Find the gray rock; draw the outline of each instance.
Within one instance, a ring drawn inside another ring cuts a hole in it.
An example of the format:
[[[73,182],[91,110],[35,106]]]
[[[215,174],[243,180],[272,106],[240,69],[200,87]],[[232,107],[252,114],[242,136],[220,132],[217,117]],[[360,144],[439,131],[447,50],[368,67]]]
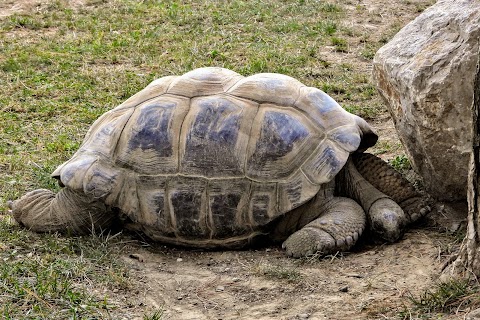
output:
[[[466,198],[466,191],[469,157],[471,146],[471,109],[473,98],[473,85],[477,62],[479,58],[480,16],[480,1],[468,0],[440,0],[407,25],[388,43],[378,51],[374,59],[373,76],[380,93],[385,99],[394,122],[400,139],[406,148],[413,166],[423,179],[426,188],[434,196],[442,200],[461,200]]]

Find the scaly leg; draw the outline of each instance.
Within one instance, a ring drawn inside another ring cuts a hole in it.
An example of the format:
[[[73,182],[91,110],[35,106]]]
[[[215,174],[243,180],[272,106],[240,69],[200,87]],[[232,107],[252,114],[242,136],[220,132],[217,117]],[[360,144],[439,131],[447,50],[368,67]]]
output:
[[[432,200],[418,192],[411,183],[392,167],[387,163],[381,159],[371,154],[365,153],[359,153],[352,156],[353,162],[358,172],[376,188],[390,197],[401,207],[408,216],[411,222],[415,221],[429,213],[431,209],[430,205]]]
[[[15,219],[20,224],[36,232],[69,232],[75,234],[86,234],[95,230],[103,230],[112,226],[115,216],[103,202],[88,197],[80,193],[71,190],[67,188],[63,188],[56,194],[49,190],[43,189],[35,190],[28,193],[19,199],[8,203]]]
[[[316,215],[320,216],[289,236],[282,246],[286,251],[287,255],[295,257],[307,256],[315,253],[319,253],[323,255],[332,253],[338,251],[344,251],[350,249],[356,242],[365,228],[366,222],[365,213],[361,206],[351,199],[339,197],[333,197],[326,201],[320,206],[309,206],[319,210]]]
[[[391,242],[398,240],[403,234],[406,225],[410,222],[410,218],[404,212],[398,204],[387,195],[376,188],[359,173],[352,160],[350,158],[343,170],[337,177],[337,189],[339,194],[356,200],[363,208],[367,214],[369,229],[373,235],[379,237],[384,240]],[[371,172],[372,175],[381,175],[381,172]]]

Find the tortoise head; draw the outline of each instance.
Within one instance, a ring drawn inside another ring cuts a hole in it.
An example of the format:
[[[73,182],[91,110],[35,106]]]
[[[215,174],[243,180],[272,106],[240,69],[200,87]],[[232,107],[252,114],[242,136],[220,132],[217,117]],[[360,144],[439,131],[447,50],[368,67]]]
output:
[[[360,144],[358,148],[358,152],[362,152],[371,147],[375,145],[378,139],[378,135],[377,135],[372,127],[363,119],[355,115],[353,115],[357,125],[360,131],[361,139],[361,140]]]

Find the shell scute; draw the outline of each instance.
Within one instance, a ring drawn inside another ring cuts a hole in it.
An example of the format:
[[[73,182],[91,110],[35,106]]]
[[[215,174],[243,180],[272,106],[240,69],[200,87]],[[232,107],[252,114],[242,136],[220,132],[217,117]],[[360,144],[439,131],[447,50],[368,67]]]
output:
[[[297,99],[300,93],[300,88],[304,86],[302,83],[295,79],[285,75],[269,73],[261,73],[244,78],[239,81],[226,92],[229,94],[246,99],[253,100],[259,102],[273,103],[282,106],[292,106]]]
[[[262,105],[256,117],[252,130],[249,149],[247,156],[247,176],[257,180],[268,181],[273,181],[285,179],[292,175],[309,156],[311,152],[323,139],[322,135],[306,117],[292,109],[281,109],[271,105]]]
[[[131,135],[126,148],[131,149],[154,150],[159,157],[171,157],[173,154],[173,143],[172,135],[168,130],[175,107],[175,103],[166,102],[161,104],[153,103],[146,105],[141,111],[137,119],[137,124],[138,130],[135,130]]]
[[[153,81],[146,87],[128,99],[120,105],[113,110],[129,109],[130,108],[135,107],[149,100],[162,95],[166,93],[170,85],[178,76],[166,76]]]
[[[209,198],[208,202],[209,212],[209,219],[213,238],[226,238],[247,233],[251,231],[250,222],[248,219],[248,207],[250,183],[244,179],[230,179],[226,180],[215,180],[209,182]]]
[[[87,133],[83,143],[78,152],[80,153],[85,152],[90,152],[94,151],[96,154],[100,154],[108,158],[113,157],[113,153],[121,136],[122,130],[118,130],[125,126],[134,110],[132,109],[126,109],[124,110],[113,110],[106,113],[99,118],[91,127]]]
[[[343,167],[350,154],[341,148],[339,148],[337,144],[329,140],[324,140],[317,148],[309,159],[303,164],[301,168],[306,177],[312,182],[318,185],[326,183],[332,180],[335,176]]]
[[[81,152],[77,152],[74,157],[65,163],[60,166],[52,173],[52,177],[60,180],[63,184],[76,191],[83,191],[85,173],[87,172],[94,163],[98,161],[98,156],[85,154],[84,156]]]
[[[167,192],[168,188],[168,179],[163,176],[138,175],[136,179],[136,190],[138,201],[138,210],[136,213],[135,220],[140,221],[161,233],[167,236],[174,236],[175,230],[169,210],[168,201],[168,196]]]
[[[183,177],[179,176],[169,181],[168,186],[168,200],[169,212],[173,213],[175,230],[176,236],[187,239],[204,239],[209,237],[210,233],[208,225],[206,205],[207,189],[207,181],[204,179],[198,179],[187,177]]]
[[[325,183],[331,180],[342,168],[346,162],[350,154],[358,149],[363,140],[367,142],[367,147],[376,143],[376,135],[364,120],[346,111],[335,101],[329,96],[319,89],[308,87],[302,87],[299,99],[295,102],[295,106],[307,114],[308,116],[327,137],[318,146],[307,161],[302,165],[302,169],[309,180],[317,184]],[[364,136],[368,136],[367,140]]]
[[[208,68],[201,68],[193,70],[173,80],[167,91],[168,93],[183,96],[190,98],[200,96],[220,94],[224,93],[234,84],[244,77],[230,70],[222,68],[210,67]]]
[[[360,133],[356,125],[349,125],[351,126],[346,126],[331,130],[328,134],[329,140],[334,141],[344,150],[349,153],[353,152],[357,150],[359,145],[360,145],[361,139]]]
[[[100,160],[94,162],[86,172],[83,178],[84,185],[83,186],[83,190],[86,194],[90,195],[94,198],[99,199],[104,198],[112,193],[118,184],[118,179],[121,179],[121,175],[118,169],[107,164]]]
[[[294,106],[296,107],[304,112],[321,128],[326,132],[344,125],[355,124],[353,120],[354,116],[343,109],[338,103],[325,93],[317,88],[307,87],[303,87],[300,89],[301,93]]]
[[[278,191],[278,208],[279,212],[287,212],[299,206],[309,200],[317,193],[319,188],[318,185],[309,180],[300,169],[296,174],[289,179],[283,182],[279,182],[277,185]]]
[[[137,107],[123,129],[116,150],[115,157],[115,161],[118,166],[129,168],[140,174],[172,174],[178,172],[178,159],[179,141],[177,132],[179,132],[184,118],[190,107],[190,100],[182,97],[165,95],[149,101]]]
[[[180,136],[180,142],[181,146],[180,159],[181,172],[188,175],[199,175],[209,177],[225,177],[244,176],[245,156],[251,124],[253,118],[257,108],[254,104],[225,96],[209,96],[207,97],[200,97],[192,100],[190,110],[185,119]]]
[[[252,182],[251,187],[250,193],[249,210],[249,219],[252,226],[256,227],[264,225],[275,218],[278,214],[277,199],[277,183],[262,183]]]

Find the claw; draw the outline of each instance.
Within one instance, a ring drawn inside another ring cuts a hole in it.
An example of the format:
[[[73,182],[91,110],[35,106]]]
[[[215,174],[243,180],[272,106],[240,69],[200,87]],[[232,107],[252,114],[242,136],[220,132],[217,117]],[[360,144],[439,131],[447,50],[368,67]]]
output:
[[[323,254],[328,254],[336,250],[337,246],[334,238],[333,238],[326,232],[320,229],[308,228],[304,228],[294,233],[282,244],[282,248],[286,250],[287,256],[297,258],[313,255],[314,253],[319,252]]]

